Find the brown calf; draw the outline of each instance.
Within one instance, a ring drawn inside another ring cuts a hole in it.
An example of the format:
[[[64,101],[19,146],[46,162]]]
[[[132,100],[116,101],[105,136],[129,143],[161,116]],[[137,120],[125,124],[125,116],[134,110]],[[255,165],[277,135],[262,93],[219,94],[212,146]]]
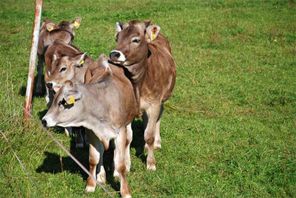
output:
[[[170,46],[168,40],[163,35],[159,33],[161,27],[151,24],[149,20],[144,22],[136,21],[131,21],[126,24],[117,23],[116,26],[117,33],[116,37],[117,43],[117,47],[110,54],[110,60],[115,63],[120,65],[126,68],[130,74],[133,85],[135,87],[137,99],[140,104],[140,109],[146,113],[147,123],[144,136],[146,142],[145,147],[148,153],[147,158],[147,169],[152,170],[156,169],[156,163],[154,155],[154,149],[161,147],[160,128],[160,121],[163,103],[169,98],[175,85],[176,73],[175,63],[172,56]]]
[[[52,45],[56,40],[62,41],[66,43],[71,43],[74,38],[74,28],[78,28],[80,24],[81,20],[81,18],[77,18],[71,22],[67,21],[63,21],[61,22],[57,25],[51,21],[49,20],[45,20],[42,24],[39,36],[38,47],[37,52],[38,58],[37,73],[38,71],[37,78],[37,82],[36,93],[39,95],[43,94],[42,93],[42,77],[43,69],[44,55],[48,46]]]
[[[102,56],[97,63],[103,70],[102,75],[96,75],[97,72],[101,73],[99,68],[90,69],[90,77],[87,84],[74,84],[68,81],[64,82],[64,84],[55,96],[52,104],[49,110],[42,120],[43,124],[48,127],[56,126],[56,125],[64,127],[73,126],[82,126],[92,130],[87,133],[90,144],[89,151],[89,159],[90,173],[95,177],[96,171],[96,167],[100,159],[100,140],[107,150],[110,138],[115,140],[114,163],[115,167],[114,176],[119,177],[120,181],[120,192],[123,197],[131,197],[126,175],[130,168],[130,144],[132,140],[132,136],[131,123],[138,111],[132,85],[128,79],[126,78],[122,69],[117,67],[108,65]],[[67,70],[74,70],[75,65],[81,62],[81,57],[70,61],[66,57],[61,64],[69,63]],[[86,192],[91,192],[95,190],[96,183],[90,176],[87,180]]]

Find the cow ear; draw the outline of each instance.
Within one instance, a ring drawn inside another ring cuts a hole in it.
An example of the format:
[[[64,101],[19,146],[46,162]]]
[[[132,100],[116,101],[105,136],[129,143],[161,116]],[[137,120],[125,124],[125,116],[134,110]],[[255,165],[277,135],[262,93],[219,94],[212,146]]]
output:
[[[148,40],[148,42],[150,42],[156,39],[159,34],[160,30],[160,27],[157,25],[149,25],[146,29],[146,33]]]
[[[50,22],[48,23],[46,23],[46,28],[48,32],[50,32],[56,29],[57,29],[57,27],[54,23]]]
[[[123,27],[123,24],[120,22],[116,22],[115,28],[117,33],[120,33],[118,32],[122,31]]]
[[[84,54],[80,54],[74,57],[74,59],[73,57],[71,61],[73,61],[75,66],[78,67],[82,67],[85,61],[86,55],[86,53],[82,53]]]
[[[70,81],[66,81],[64,87],[64,99],[68,105],[74,105],[76,101],[80,100],[82,96],[81,92],[77,90],[75,90],[73,83]]]
[[[144,23],[146,28],[151,24],[151,20],[144,20]]]
[[[72,21],[71,26],[73,28],[79,29],[78,28],[80,27],[81,21],[81,17],[76,17],[75,20]]]

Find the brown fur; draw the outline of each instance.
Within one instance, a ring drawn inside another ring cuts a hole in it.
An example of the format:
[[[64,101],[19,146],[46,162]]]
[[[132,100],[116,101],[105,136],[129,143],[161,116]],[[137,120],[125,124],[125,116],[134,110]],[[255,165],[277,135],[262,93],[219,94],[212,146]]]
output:
[[[151,25],[149,21],[140,22],[135,20],[120,26],[117,23],[117,37],[116,35],[117,45],[116,50],[112,51],[110,55],[110,60],[124,67],[128,70],[131,80],[135,89],[135,93],[139,104],[142,111],[145,111],[148,119],[147,126],[145,130],[145,135],[146,147],[148,152],[147,159],[147,168],[155,171],[155,161],[153,151],[153,144],[155,148],[160,148],[160,139],[159,128],[162,109],[162,105],[171,95],[175,84],[176,74],[176,67],[171,52],[171,48],[169,42],[163,35],[159,33],[160,28],[155,25]],[[153,38],[152,31],[155,32],[156,38]]]
[[[56,24],[49,20],[45,20],[42,25],[40,31],[38,43],[38,47],[37,52],[38,58],[37,73],[38,71],[37,80],[37,84],[36,91],[38,95],[42,95],[42,76],[43,72],[44,56],[48,47],[54,43],[56,41],[65,42],[63,43],[69,44],[73,41],[74,37],[74,25],[75,21],[80,23],[81,19],[80,18],[76,18],[73,22],[67,21],[63,21],[56,25]],[[52,28],[48,29],[49,25]]]

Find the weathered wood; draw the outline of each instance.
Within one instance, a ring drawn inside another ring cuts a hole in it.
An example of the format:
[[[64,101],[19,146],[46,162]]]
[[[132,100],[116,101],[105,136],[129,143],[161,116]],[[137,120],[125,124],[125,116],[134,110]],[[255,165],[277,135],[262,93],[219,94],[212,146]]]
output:
[[[23,116],[25,121],[29,119],[31,116],[32,105],[32,101],[34,82],[34,76],[36,61],[37,50],[40,27],[41,16],[42,6],[43,0],[36,0],[35,5],[35,18],[33,28],[32,39],[32,43],[30,56],[29,67],[28,75],[26,92]]]

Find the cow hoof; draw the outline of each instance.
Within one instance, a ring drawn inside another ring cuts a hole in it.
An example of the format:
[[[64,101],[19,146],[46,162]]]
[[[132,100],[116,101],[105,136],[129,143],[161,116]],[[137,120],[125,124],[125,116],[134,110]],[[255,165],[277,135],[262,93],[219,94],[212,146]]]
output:
[[[94,192],[96,187],[94,186],[86,186],[85,191],[86,193],[90,193]]]
[[[97,182],[99,182],[101,184],[105,184],[106,182],[106,173],[104,169],[104,168],[101,167],[101,169],[99,173],[97,175]]]
[[[122,198],[131,198],[133,197],[129,194],[125,195],[122,195]]]
[[[156,165],[154,164],[147,164],[147,170],[154,171],[156,171]]]

